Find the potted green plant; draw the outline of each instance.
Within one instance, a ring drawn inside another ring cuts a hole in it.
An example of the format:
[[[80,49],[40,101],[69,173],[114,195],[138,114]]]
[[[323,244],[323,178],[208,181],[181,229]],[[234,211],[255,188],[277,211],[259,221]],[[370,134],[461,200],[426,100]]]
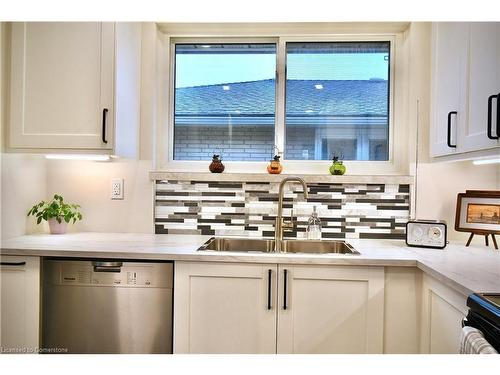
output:
[[[82,220],[82,215],[79,210],[80,206],[76,204],[70,204],[65,202],[62,196],[55,194],[51,201],[42,201],[35,205],[29,210],[28,215],[36,216],[37,220],[37,224],[40,224],[42,220],[46,220],[48,222],[51,234],[65,234],[67,225],[71,220],[74,224],[77,220]]]

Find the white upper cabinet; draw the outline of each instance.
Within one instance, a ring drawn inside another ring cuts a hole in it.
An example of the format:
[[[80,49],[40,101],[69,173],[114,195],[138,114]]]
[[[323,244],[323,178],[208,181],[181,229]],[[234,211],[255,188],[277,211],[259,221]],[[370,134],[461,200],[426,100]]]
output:
[[[497,137],[498,120],[496,115],[498,106],[498,98],[500,94],[500,23],[470,23],[469,28],[470,41],[469,46],[469,81],[468,119],[463,129],[461,152],[473,151],[496,147],[499,143],[497,139],[490,139]]]
[[[10,148],[40,149],[113,150],[114,120],[115,28],[113,23],[84,22],[80,23],[12,23],[11,39],[10,124]]]
[[[432,27],[432,76],[430,144],[432,157],[486,150],[493,150],[500,146],[497,130],[500,126],[497,111],[500,92],[500,23],[434,23]]]
[[[457,129],[462,128],[467,118],[465,99],[466,83],[464,79],[466,72],[466,46],[464,42],[466,35],[466,23],[434,23],[433,27],[432,54],[432,86],[431,119],[432,125],[430,130],[431,142],[431,156],[447,155],[457,152]]]

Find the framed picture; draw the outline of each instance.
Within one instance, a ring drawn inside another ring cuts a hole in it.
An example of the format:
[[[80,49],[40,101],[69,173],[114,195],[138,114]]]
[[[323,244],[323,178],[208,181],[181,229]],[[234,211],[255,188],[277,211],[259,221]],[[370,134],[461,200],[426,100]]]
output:
[[[500,233],[500,191],[490,191],[468,190],[464,193],[459,193],[457,197],[456,215],[455,222],[455,231],[470,232],[471,234],[466,246],[468,246],[474,234],[484,235],[486,244],[488,246],[488,235],[491,235],[496,249],[497,245],[494,235]]]

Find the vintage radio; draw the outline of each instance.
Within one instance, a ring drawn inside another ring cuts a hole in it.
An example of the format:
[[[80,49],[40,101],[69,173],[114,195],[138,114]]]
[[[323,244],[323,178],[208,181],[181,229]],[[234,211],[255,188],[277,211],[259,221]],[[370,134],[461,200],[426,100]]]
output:
[[[406,245],[414,247],[422,247],[443,249],[447,243],[447,226],[445,221],[429,220],[409,220],[406,225]]]

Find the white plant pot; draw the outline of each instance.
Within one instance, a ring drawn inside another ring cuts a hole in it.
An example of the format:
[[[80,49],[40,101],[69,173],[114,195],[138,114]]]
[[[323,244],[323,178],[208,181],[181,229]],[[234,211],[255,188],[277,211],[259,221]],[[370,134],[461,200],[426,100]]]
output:
[[[50,218],[48,221],[49,226],[51,235],[52,234],[66,234],[67,224],[61,217],[61,223],[58,222],[56,218]]]

